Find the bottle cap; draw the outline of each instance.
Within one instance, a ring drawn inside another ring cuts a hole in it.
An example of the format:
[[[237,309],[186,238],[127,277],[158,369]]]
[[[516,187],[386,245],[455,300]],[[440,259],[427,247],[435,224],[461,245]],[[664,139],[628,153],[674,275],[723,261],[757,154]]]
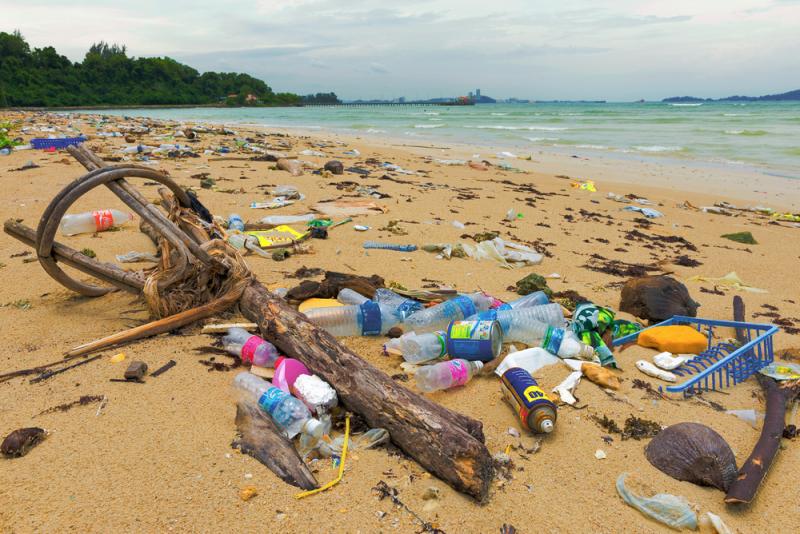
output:
[[[470,362],[476,367],[476,373],[481,371],[481,370],[484,366],[484,362],[478,360]]]
[[[550,419],[544,419],[541,424],[541,428],[544,433],[550,433],[553,431],[554,427],[553,421]]]
[[[305,423],[304,428],[304,432],[309,435],[315,437],[322,437],[325,430],[325,426],[322,422],[315,418],[311,418]]]

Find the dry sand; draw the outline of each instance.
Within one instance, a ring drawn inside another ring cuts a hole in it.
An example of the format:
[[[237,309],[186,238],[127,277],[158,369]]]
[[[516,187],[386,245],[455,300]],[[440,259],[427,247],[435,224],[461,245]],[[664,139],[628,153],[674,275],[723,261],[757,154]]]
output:
[[[413,461],[385,449],[355,452],[348,460],[344,480],[332,490],[300,501],[293,498],[296,491],[252,458],[232,450],[234,407],[229,393],[233,372],[210,372],[195,349],[213,341],[194,327],[126,346],[127,361],[111,364],[108,350],[101,359],[36,385],[19,378],[0,384],[0,435],[23,426],[42,426],[52,434],[24,458],[0,461],[0,532],[129,531],[416,532],[421,527],[412,515],[377,497],[372,488],[381,480],[396,488],[407,507],[446,532],[496,532],[504,522],[523,532],[660,532],[669,530],[622,503],[613,484],[624,471],[642,492],[682,495],[700,511],[718,513],[735,532],[788,532],[800,530],[800,511],[795,473],[800,465],[798,442],[786,441],[752,506],[737,509],[724,506],[722,492],[674,480],[651,466],[644,457],[645,441],[602,440],[607,434],[590,417],[607,415],[621,425],[631,414],[667,425],[690,420],[711,426],[730,443],[739,464],[746,459],[760,431],[697,400],[653,400],[631,385],[636,377],[660,384],[636,371],[634,361],[655,351],[635,347],[618,353],[623,384],[616,401],[585,379],[577,388],[580,409],[561,406],[555,432],[541,440],[541,449],[533,455],[514,448],[510,454],[516,467],[511,482],[494,484],[488,504],[479,505],[428,474]],[[681,281],[696,274],[718,277],[735,270],[747,284],[768,290],[760,295],[721,288],[722,296],[699,291],[714,284],[686,282],[704,317],[730,319],[732,295],[742,294],[749,314],[768,311],[762,305],[775,305],[782,318],[800,318],[796,277],[800,246],[800,229],[744,211],[732,218],[677,208],[685,199],[698,206],[724,200],[740,205],[798,206],[797,188],[765,177],[757,189],[771,192],[746,201],[747,183],[732,189],[725,180],[697,179],[680,167],[659,168],[642,178],[614,181],[609,162],[582,162],[580,175],[569,158],[562,158],[565,171],[554,170],[556,162],[508,160],[530,172],[482,171],[427,163],[421,156],[455,157],[472,154],[475,148],[422,149],[353,141],[323,149],[331,158],[302,157],[317,164],[336,157],[349,166],[373,157],[427,174],[395,177],[410,184],[348,174],[328,179],[308,173],[298,178],[272,168],[272,163],[230,159],[245,154],[159,161],[155,168],[168,171],[180,185],[200,188],[193,174],[209,171],[220,189],[242,189],[242,195],[200,189],[200,199],[216,215],[238,212],[251,221],[267,215],[302,213],[314,202],[352,193],[336,190],[335,183],[350,181],[373,186],[390,195],[387,214],[356,218],[373,229],[361,234],[348,225],[333,230],[328,241],[313,240],[314,255],[296,255],[281,263],[250,256],[248,265],[269,286],[292,286],[298,282],[286,276],[302,266],[380,276],[413,288],[436,282],[466,291],[479,288],[500,298],[513,298],[509,286],[529,272],[561,274],[549,283],[555,291],[571,289],[599,304],[618,308],[620,277],[584,269],[592,253],[631,263],[657,263]],[[59,285],[28,257],[15,256],[30,249],[4,234],[0,238],[3,288],[0,304],[29,300],[30,308],[0,307],[0,373],[56,360],[68,348],[128,327],[133,319],[147,319],[143,305],[128,295],[114,294],[95,299],[79,297]],[[54,194],[85,170],[67,154],[27,151],[0,158],[1,218],[20,218],[33,227]],[[461,234],[493,230],[508,239],[532,243],[550,255],[539,267],[510,270],[469,259],[441,260],[425,252],[363,251],[365,238],[404,243],[455,242]],[[520,427],[509,407],[502,401],[496,376],[477,377],[464,388],[430,395],[431,399],[483,421],[489,450],[494,454],[520,442],[530,447],[535,437],[514,438],[507,430]],[[638,230],[648,235],[679,235],[698,247],[695,253],[673,244],[663,249],[625,238],[640,216],[605,198],[607,191],[638,194],[656,202],[665,216]],[[103,261],[130,250],[152,251],[152,244],[131,224],[117,232],[61,238],[75,248],[92,248]],[[730,409],[765,409],[754,379],[743,384],[703,396]],[[308,196],[298,205],[270,211],[248,209],[249,202],[266,198],[265,185],[295,184]],[[400,358],[381,355],[382,339],[345,339],[343,343],[389,374],[399,373]],[[144,360],[153,369],[174,358],[178,367],[143,384],[113,383],[132,359]],[[105,395],[109,401],[98,417],[96,404],[37,417],[44,410],[84,395]],[[79,200],[74,211],[123,206],[105,188]],[[569,373],[564,367],[552,366],[535,375],[548,392]],[[572,173],[597,181],[598,193],[574,190],[567,179],[553,176]],[[329,134],[317,137],[266,137],[270,142],[289,141],[294,154]],[[719,237],[723,233],[751,230],[759,245],[742,245]],[[107,156],[123,141],[96,138],[87,145]],[[799,346],[800,337],[782,332],[775,337],[776,350]],[[233,142],[231,137],[203,134],[197,148]],[[407,237],[377,230],[393,219],[401,220]],[[247,503],[238,499],[239,488],[254,484],[260,494]],[[323,483],[336,475],[331,463],[319,462],[317,476]],[[691,269],[670,263],[682,253],[703,263]],[[425,501],[421,497],[430,486],[441,489],[440,500]],[[525,217],[510,224],[502,219],[511,206]],[[362,152],[359,158],[343,159],[340,153],[355,146]],[[49,124],[54,117],[26,115],[32,123]],[[30,159],[42,167],[11,173]],[[634,163],[625,164],[618,175],[631,177]],[[544,194],[536,194],[511,184],[530,184]],[[156,197],[155,188],[138,185],[148,197]],[[462,231],[450,225],[453,219],[468,224]],[[608,454],[604,461],[594,458],[597,448]],[[19,119],[22,115],[7,112],[2,119]],[[140,141],[158,145],[150,134]]]

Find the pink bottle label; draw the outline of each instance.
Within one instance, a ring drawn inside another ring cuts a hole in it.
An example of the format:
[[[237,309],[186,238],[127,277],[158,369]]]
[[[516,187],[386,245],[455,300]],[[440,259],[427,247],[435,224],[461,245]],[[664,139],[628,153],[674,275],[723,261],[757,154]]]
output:
[[[107,230],[112,227],[114,222],[113,217],[111,210],[101,210],[99,211],[95,211],[92,213],[95,221],[96,229],[98,232]]]
[[[468,381],[469,377],[467,365],[463,360],[452,360],[447,363],[453,380],[452,385],[455,386],[463,385]]]
[[[242,362],[247,363],[252,363],[255,351],[258,347],[263,341],[259,336],[254,335],[247,339],[247,340],[242,347],[241,352],[241,358]]]

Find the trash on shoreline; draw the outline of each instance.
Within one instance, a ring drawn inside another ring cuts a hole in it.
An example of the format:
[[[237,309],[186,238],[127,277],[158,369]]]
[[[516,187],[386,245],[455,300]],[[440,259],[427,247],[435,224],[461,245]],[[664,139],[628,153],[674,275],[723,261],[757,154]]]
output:
[[[645,515],[676,530],[688,529],[697,530],[697,516],[691,508],[685,498],[663,493],[656,494],[651,497],[643,497],[632,492],[626,487],[625,483],[628,473],[621,473],[617,479],[616,488],[621,498],[629,505],[635,508]]]
[[[766,290],[747,285],[741,279],[735,271],[732,271],[722,277],[718,278],[696,275],[687,279],[687,281],[696,281],[713,283],[715,285],[719,285],[729,287],[733,289],[754,293],[767,293]]]
[[[745,244],[757,245],[758,243],[753,236],[751,232],[746,231],[744,232],[740,232],[720,235],[724,238],[740,243]]]

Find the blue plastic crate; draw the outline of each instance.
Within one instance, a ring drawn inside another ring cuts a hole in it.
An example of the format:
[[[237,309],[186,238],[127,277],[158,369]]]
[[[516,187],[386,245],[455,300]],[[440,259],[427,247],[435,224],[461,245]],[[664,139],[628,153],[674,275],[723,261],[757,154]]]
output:
[[[87,140],[86,136],[79,136],[81,137],[63,138],[56,138],[52,139],[44,138],[35,138],[30,141],[32,148],[42,150],[51,148],[60,149],[64,149],[72,145],[77,145]]]
[[[772,324],[764,324],[706,319],[681,316],[677,316],[647,328],[658,326],[677,325],[694,326],[708,338],[708,349],[671,372],[680,377],[689,377],[683,383],[667,386],[666,391],[673,393],[682,393],[687,397],[703,391],[716,390],[735,385],[746,380],[760,369],[773,362],[774,358],[772,336],[780,329]],[[740,346],[714,339],[714,329],[722,327],[733,328],[743,333],[746,342]],[[636,341],[641,331],[618,339],[613,342],[614,346]]]

